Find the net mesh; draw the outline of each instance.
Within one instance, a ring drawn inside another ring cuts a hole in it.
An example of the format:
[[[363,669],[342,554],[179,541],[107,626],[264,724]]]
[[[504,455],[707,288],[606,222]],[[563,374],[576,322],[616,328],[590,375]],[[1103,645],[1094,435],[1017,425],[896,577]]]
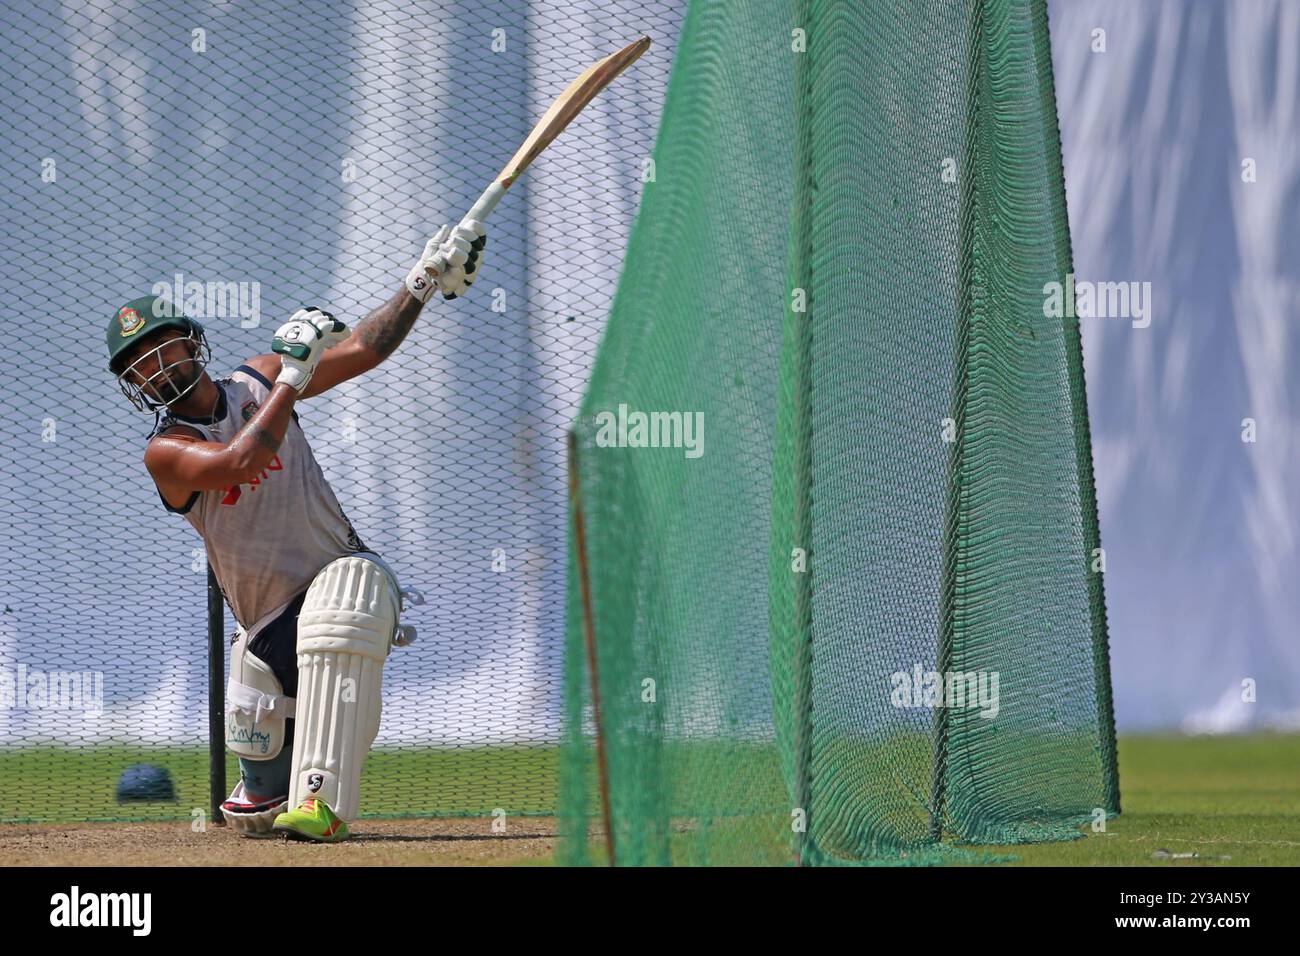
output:
[[[421,631],[417,644],[395,652],[386,669],[384,721],[363,782],[365,815],[552,814],[562,706],[565,515],[564,431],[571,421],[611,299],[652,142],[684,5],[667,0],[297,3],[165,2],[126,4],[5,4],[0,17],[10,54],[0,68],[5,164],[12,176],[0,268],[15,309],[0,366],[8,397],[0,406],[0,534],[0,675],[10,696],[0,714],[0,821],[183,817],[208,805],[205,563],[201,543],[181,518],[165,514],[141,461],[152,419],[133,413],[104,369],[103,330],[118,306],[155,286],[230,285],[234,300],[215,295],[195,317],[207,327],[217,377],[268,348],[272,331],[301,305],[318,304],[352,323],[393,294],[431,232],[466,211],[560,91],[588,65],[645,32],[656,44],[543,154],[493,214],[485,271],[468,298],[431,304],[397,353],[373,372],[298,407],[302,425],[358,534],[429,600],[405,617]],[[117,802],[118,776],[137,761],[166,769],[175,799]]]
[[[693,3],[684,25],[655,151],[657,179],[646,188],[614,306],[573,435],[565,738],[561,772],[564,860],[629,863],[918,863],[952,858],[955,845],[1073,838],[1081,823],[1120,810],[1096,513],[1078,321],[1045,313],[1045,283],[1065,281],[1071,267],[1045,8],[1035,0],[933,0],[904,4],[763,0],[749,4]]]

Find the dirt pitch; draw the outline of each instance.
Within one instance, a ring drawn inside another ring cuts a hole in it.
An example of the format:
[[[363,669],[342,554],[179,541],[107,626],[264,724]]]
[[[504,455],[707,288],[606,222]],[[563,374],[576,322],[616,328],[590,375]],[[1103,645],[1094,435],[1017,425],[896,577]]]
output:
[[[530,865],[550,863],[555,848],[555,818],[508,818],[505,833],[492,833],[492,818],[397,820],[361,820],[354,825],[352,839],[333,846],[284,841],[280,838],[256,839],[243,838],[223,826],[209,826],[205,832],[193,832],[188,822],[39,825],[0,824],[0,865],[13,866],[403,866]]]

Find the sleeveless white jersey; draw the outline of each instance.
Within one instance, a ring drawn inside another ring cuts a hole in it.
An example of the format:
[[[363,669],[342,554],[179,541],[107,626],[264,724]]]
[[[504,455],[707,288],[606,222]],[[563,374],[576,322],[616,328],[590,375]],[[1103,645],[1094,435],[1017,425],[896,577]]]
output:
[[[238,624],[250,632],[305,590],[325,564],[346,554],[372,550],[365,547],[342,510],[299,425],[295,411],[279,450],[266,469],[252,482],[221,489],[193,493],[183,508],[177,509],[162,501],[169,512],[182,514],[204,540],[209,563]],[[178,423],[195,428],[208,440],[227,444],[270,394],[272,384],[253,368],[241,364],[230,377],[216,382],[221,394],[213,417],[200,420],[167,411],[153,434]]]

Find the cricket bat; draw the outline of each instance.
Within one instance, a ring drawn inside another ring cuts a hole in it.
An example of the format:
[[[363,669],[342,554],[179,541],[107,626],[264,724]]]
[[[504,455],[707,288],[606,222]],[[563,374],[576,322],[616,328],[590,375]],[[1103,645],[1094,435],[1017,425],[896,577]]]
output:
[[[586,69],[557,97],[520,147],[494,180],[484,191],[463,220],[485,221],[511,185],[589,103],[602,90],[642,55],[651,44],[649,37],[642,36],[619,51],[600,60]]]

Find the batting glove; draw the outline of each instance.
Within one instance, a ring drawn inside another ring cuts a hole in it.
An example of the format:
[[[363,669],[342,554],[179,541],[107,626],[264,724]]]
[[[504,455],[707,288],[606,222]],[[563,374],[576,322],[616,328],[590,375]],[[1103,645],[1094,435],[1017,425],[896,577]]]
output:
[[[449,300],[465,294],[476,279],[481,269],[487,237],[486,227],[481,221],[465,220],[453,228],[445,225],[429,240],[420,259],[406,278],[406,286],[411,295],[421,302],[426,302],[436,288]]]
[[[275,333],[272,344],[272,351],[281,356],[282,369],[275,382],[288,384],[301,395],[311,378],[325,350],[346,339],[350,334],[348,327],[332,315],[314,307],[299,309]]]

